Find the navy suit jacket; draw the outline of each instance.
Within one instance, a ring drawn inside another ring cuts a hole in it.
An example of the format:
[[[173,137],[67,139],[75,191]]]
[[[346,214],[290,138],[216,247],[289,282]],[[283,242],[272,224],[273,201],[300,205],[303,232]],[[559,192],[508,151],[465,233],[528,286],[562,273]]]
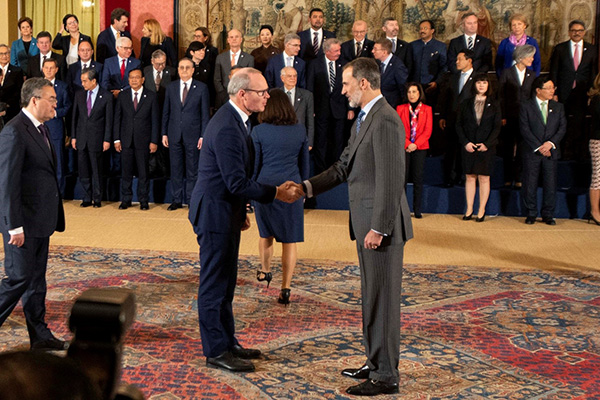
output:
[[[473,76],[474,72],[473,71],[464,84],[462,91],[459,92],[459,88],[461,73],[457,72],[458,73],[446,73],[444,82],[441,86],[441,93],[438,99],[438,104],[436,108],[440,113],[440,119],[444,119],[448,121],[447,126],[453,127],[457,117],[457,113],[461,102],[471,97],[472,97]]]
[[[50,134],[52,140],[62,140],[64,137],[64,119],[72,105],[71,97],[67,83],[55,79],[54,87],[57,99],[56,117],[44,123],[49,128]]]
[[[130,88],[121,92],[117,98],[114,111],[114,118],[113,141],[120,140],[122,148],[132,148],[149,151],[149,143],[159,144],[160,139],[160,118],[157,94],[144,88],[138,99],[138,105],[137,110],[134,108],[132,96],[132,89]]]
[[[313,39],[311,35],[310,27],[309,29],[302,31],[298,34],[300,38],[301,42],[301,46],[300,51],[298,56],[304,60],[304,61],[308,62],[318,57],[323,55],[323,42],[327,39],[336,37],[335,33],[323,29],[323,33],[322,38],[319,49],[317,54],[314,53],[313,43]]]
[[[0,171],[0,224],[2,232],[7,235],[9,230],[23,227],[25,236],[29,237],[42,238],[51,236],[54,231],[64,231],[65,225],[63,205],[56,176],[56,162],[54,158],[54,152],[40,132],[22,111],[10,121],[0,133],[0,164],[4,166]]]
[[[414,61],[413,52],[411,47],[409,43],[397,37],[396,44],[396,50],[393,54],[401,60],[404,64],[408,70],[410,77],[413,70],[414,65]]]
[[[103,142],[112,142],[113,116],[113,95],[108,91],[100,87],[94,103],[89,118],[87,114],[87,91],[80,91],[75,94],[72,117],[72,138],[76,140],[76,145],[78,152],[88,147],[89,151],[99,152],[103,152]]]
[[[82,65],[81,61],[79,61],[71,65],[70,64],[67,74],[66,81],[69,86],[69,89],[72,95],[79,91],[83,89],[81,82],[81,77]],[[87,63],[89,68],[94,68],[98,73],[97,83],[100,84],[102,78],[103,64],[96,61],[91,60]]]
[[[381,77],[381,91],[386,100],[394,109],[403,102],[406,90],[405,86],[408,76],[408,70],[402,61],[397,56],[392,56]],[[378,62],[379,66],[382,63]]]
[[[20,96],[23,83],[23,73],[22,69],[11,64],[9,64],[3,83],[0,87],[0,102],[7,103],[8,107],[6,111],[6,115],[2,117],[5,122],[7,122],[20,113]]]
[[[252,180],[254,151],[249,133],[241,117],[231,104],[227,102],[221,107],[208,124],[198,162],[198,178],[194,187],[189,207],[189,219],[194,228],[195,233],[212,232],[230,234],[239,232],[245,221],[247,200],[250,199],[265,203],[273,202],[276,194],[276,187],[262,184]]]
[[[132,56],[127,59],[126,66],[123,79],[121,79],[121,67],[119,64],[119,60],[118,55],[107,59],[104,66],[100,85],[105,89],[110,91],[115,90],[124,90],[130,87],[129,85],[128,78],[129,71],[133,69],[140,68],[141,62]]]
[[[551,141],[557,148],[551,150],[551,159],[556,160],[560,157],[560,143],[566,132],[566,119],[563,104],[550,100],[548,103],[548,113],[547,122],[544,126],[542,113],[534,95],[534,97],[522,104],[520,112],[520,131],[523,141],[523,152],[531,153],[547,141]]]
[[[523,83],[520,82],[516,69],[516,65],[507,69],[504,69],[499,81],[499,89],[498,96],[501,100],[502,118],[518,121],[520,110],[520,105],[526,101],[531,97],[532,84],[535,79],[535,72],[526,68]]]
[[[286,57],[285,52],[284,53],[276,55],[269,58],[264,75],[270,88],[275,88],[283,86],[283,83],[280,76],[281,69],[285,67],[284,57]],[[293,66],[298,75],[297,86],[302,88],[306,88],[306,80],[305,76],[306,62],[296,55],[293,59]]]
[[[307,71],[307,89],[313,93],[314,99],[314,109],[317,117],[327,117],[331,115],[336,119],[345,119],[347,116],[348,106],[348,102],[345,96],[341,94],[342,86],[342,65],[339,59],[335,61],[336,71],[334,90],[330,91],[329,77],[328,72],[328,66],[323,55],[309,63]]]
[[[162,136],[168,136],[169,142],[178,142],[183,140],[185,146],[196,146],[200,137],[203,137],[209,120],[209,114],[210,102],[208,88],[204,83],[192,79],[184,106],[181,102],[180,89],[181,80],[177,80],[173,82],[167,87],[163,109],[162,122]]]
[[[492,58],[492,51],[491,42],[489,39],[479,35],[475,35],[473,50],[475,54],[473,61],[473,68],[475,72],[487,73],[489,71],[494,69]],[[463,34],[450,41],[447,52],[447,69],[452,72],[457,72],[456,63],[457,56],[460,51],[467,49],[467,45],[465,35]]]
[[[446,57],[447,51],[445,43],[433,38],[426,44],[420,39],[410,42],[410,46],[413,54],[413,63],[412,76],[411,80],[423,84],[427,84],[431,82],[438,81],[447,70],[447,62]]]
[[[344,65],[349,62],[356,58],[363,57],[373,58],[372,50],[374,45],[374,42],[366,38],[362,41],[362,47],[360,55],[356,55],[356,46],[353,38],[341,44],[341,51],[340,62]]]
[[[580,63],[577,70],[574,69],[573,59],[570,40],[556,45],[552,52],[550,66],[550,77],[552,81],[557,87],[556,92],[559,101],[564,104],[567,100],[573,89],[573,83],[577,81],[577,87],[582,86],[584,93],[590,88],[598,72],[598,51],[596,46],[590,43],[582,41],[580,43],[579,49],[582,53]]]
[[[40,67],[41,57],[41,53],[36,55],[28,59],[28,65],[26,73],[27,78],[38,77],[44,77]],[[55,59],[57,62],[59,70],[56,75],[56,78],[64,81],[66,77],[66,72],[67,68],[64,56],[54,52],[50,52],[50,56],[48,57]]]
[[[105,60],[109,58],[117,55],[116,44],[116,39],[112,32],[111,27],[109,26],[98,35],[96,45],[97,48],[96,53],[96,60],[102,63],[105,63]],[[123,31],[122,35],[131,39],[131,35],[129,31]],[[135,59],[135,52],[132,51],[131,57]]]

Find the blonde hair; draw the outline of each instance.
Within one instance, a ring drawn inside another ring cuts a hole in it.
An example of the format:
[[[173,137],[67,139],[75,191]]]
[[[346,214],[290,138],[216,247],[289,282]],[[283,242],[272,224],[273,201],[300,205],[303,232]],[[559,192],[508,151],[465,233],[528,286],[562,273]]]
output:
[[[526,28],[530,25],[529,24],[527,18],[524,14],[517,13],[513,15],[512,15],[509,21],[509,27],[511,27],[514,20],[519,21],[525,24]]]
[[[158,45],[162,43],[166,36],[161,27],[159,23],[156,19],[148,19],[144,21],[144,26],[150,33],[150,44],[154,45]]]

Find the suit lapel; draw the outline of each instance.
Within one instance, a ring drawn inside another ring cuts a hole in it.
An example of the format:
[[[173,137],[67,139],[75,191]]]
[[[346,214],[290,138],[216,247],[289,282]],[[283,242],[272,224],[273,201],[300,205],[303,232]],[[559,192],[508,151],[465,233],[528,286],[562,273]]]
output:
[[[357,135],[352,143],[349,155],[347,160],[351,160],[356,152],[360,144],[364,139],[369,128],[374,119],[373,115],[383,106],[384,102],[386,102],[385,98],[380,98],[373,106],[361,124],[360,131],[356,134],[356,120],[352,127],[351,135],[356,135]]]
[[[99,90],[96,96],[96,98],[94,102],[89,116],[87,117],[90,118],[94,115],[94,114],[99,106],[100,103],[104,101],[103,96],[104,98],[104,94]],[[86,92],[86,96],[84,96],[84,102],[87,101],[87,90]],[[87,110],[87,106],[85,109]]]
[[[35,143],[40,147],[42,151],[47,157],[51,163],[54,168],[55,162],[53,156],[53,151],[51,148],[51,143],[47,142],[42,133],[36,128],[28,117],[23,114],[25,121],[25,125],[28,133],[32,138]]]

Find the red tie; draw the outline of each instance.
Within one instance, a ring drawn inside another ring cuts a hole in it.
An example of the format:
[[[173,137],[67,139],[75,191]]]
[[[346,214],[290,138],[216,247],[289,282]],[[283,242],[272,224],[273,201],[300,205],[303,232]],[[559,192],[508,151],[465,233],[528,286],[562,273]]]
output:
[[[121,67],[120,71],[121,79],[122,80],[124,79],[125,71],[125,64],[126,60],[124,59],[123,58]]]

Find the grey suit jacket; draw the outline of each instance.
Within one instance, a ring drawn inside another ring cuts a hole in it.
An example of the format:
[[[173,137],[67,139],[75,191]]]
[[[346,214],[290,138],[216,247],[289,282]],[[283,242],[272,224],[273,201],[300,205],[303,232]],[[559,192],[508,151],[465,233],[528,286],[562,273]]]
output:
[[[228,50],[217,56],[215,63],[215,70],[214,79],[216,92],[226,92],[229,81],[229,75],[231,71],[231,64],[230,51]],[[236,65],[242,67],[254,67],[254,56],[242,51],[239,57],[238,62]]]
[[[404,128],[398,115],[385,99],[381,98],[374,105],[362,123],[360,133],[356,134],[356,121],[352,127],[350,140],[339,160],[327,170],[309,180],[314,196],[336,186],[344,181],[348,182],[350,208],[351,237],[362,243],[368,232],[372,229],[385,235],[381,246],[404,243],[413,236],[410,212],[406,198],[404,187],[406,179],[405,175]]]
[[[313,146],[314,138],[314,105],[313,94],[308,90],[297,87],[295,88],[294,109],[299,123],[304,125],[306,128],[308,139],[309,148]],[[285,94],[286,91],[284,86],[277,89],[281,89]]]

